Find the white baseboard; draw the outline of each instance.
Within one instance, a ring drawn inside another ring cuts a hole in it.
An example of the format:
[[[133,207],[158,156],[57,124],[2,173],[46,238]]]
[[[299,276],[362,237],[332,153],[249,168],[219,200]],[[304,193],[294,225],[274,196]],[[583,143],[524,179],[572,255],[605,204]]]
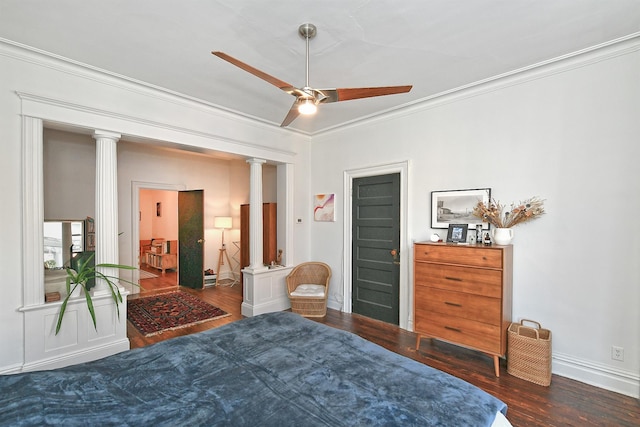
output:
[[[89,348],[84,350],[55,357],[26,364],[22,366],[21,372],[27,372],[45,370],[49,370],[77,364],[92,361],[116,354],[130,349],[130,343],[128,339],[124,339],[115,342],[111,342],[103,346]]]
[[[576,380],[581,382],[636,398],[640,398],[640,375],[636,372],[627,371],[619,369],[606,365],[579,359],[569,355],[554,352],[552,356],[552,373],[561,376]]]
[[[20,373],[22,370],[22,364],[16,364],[12,365],[6,366],[1,369],[0,370],[0,375],[6,375]]]
[[[267,313],[283,311],[289,309],[291,306],[288,297],[286,298],[281,298],[272,300],[261,304],[253,305],[243,302],[241,306],[241,314],[246,317],[251,317]]]

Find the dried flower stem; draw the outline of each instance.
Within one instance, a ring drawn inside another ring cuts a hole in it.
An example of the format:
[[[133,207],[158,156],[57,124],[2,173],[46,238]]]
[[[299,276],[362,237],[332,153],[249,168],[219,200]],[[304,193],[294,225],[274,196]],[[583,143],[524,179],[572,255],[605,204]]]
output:
[[[512,202],[509,211],[505,212],[505,205],[502,205],[494,199],[490,200],[487,207],[481,200],[474,209],[473,214],[492,225],[498,228],[510,228],[522,223],[529,221],[538,217],[545,213],[543,205],[545,201],[537,197],[532,197],[516,205]]]

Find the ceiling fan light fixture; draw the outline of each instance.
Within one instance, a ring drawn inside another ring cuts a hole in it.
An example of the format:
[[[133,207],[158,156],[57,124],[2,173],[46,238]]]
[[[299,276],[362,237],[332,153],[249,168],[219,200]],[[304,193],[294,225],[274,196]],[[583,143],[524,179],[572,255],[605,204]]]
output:
[[[294,96],[295,100],[280,127],[285,127],[292,123],[299,115],[312,115],[316,113],[319,104],[324,104],[357,99],[404,93],[411,91],[412,85],[396,86],[349,88],[315,89],[309,86],[309,41],[317,35],[317,29],[313,24],[307,23],[299,26],[299,34],[306,40],[306,64],[305,69],[306,73],[305,86],[299,88],[270,75],[220,51],[211,51],[212,54],[269,83],[290,95]]]
[[[317,107],[313,99],[306,99],[305,101],[298,106],[298,111],[300,114],[307,115],[315,114],[317,110]]]

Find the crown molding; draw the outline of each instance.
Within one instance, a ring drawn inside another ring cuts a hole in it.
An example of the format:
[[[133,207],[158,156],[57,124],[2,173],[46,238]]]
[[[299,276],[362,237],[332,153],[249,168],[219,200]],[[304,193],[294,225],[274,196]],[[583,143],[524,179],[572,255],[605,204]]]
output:
[[[343,123],[312,132],[307,132],[289,128],[277,128],[281,131],[296,134],[310,138],[348,128],[366,125],[373,122],[402,116],[470,97],[572,70],[640,50],[640,31],[623,37],[567,54],[461,86],[401,105]],[[245,125],[259,125],[272,132],[275,126],[272,122],[158,86],[89,65],[6,39],[0,37],[0,55],[11,57],[81,77],[116,86],[134,92],[191,107],[216,113],[230,120],[239,120]]]
[[[640,50],[640,31],[627,36],[544,61],[448,90],[386,110],[314,132],[312,136],[332,133],[341,130],[370,124],[377,121],[381,121],[413,114],[417,112],[438,107],[442,105],[536,80],[590,65],[624,55],[630,54]]]

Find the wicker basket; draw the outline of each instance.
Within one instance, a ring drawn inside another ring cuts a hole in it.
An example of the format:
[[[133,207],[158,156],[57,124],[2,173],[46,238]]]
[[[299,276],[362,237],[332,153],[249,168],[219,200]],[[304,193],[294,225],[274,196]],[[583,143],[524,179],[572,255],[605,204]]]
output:
[[[508,373],[519,378],[544,386],[549,386],[551,381],[551,332],[541,327],[540,323],[530,320],[524,319],[519,323],[511,323],[508,329],[507,370]],[[525,321],[536,325],[536,327],[524,326]]]

